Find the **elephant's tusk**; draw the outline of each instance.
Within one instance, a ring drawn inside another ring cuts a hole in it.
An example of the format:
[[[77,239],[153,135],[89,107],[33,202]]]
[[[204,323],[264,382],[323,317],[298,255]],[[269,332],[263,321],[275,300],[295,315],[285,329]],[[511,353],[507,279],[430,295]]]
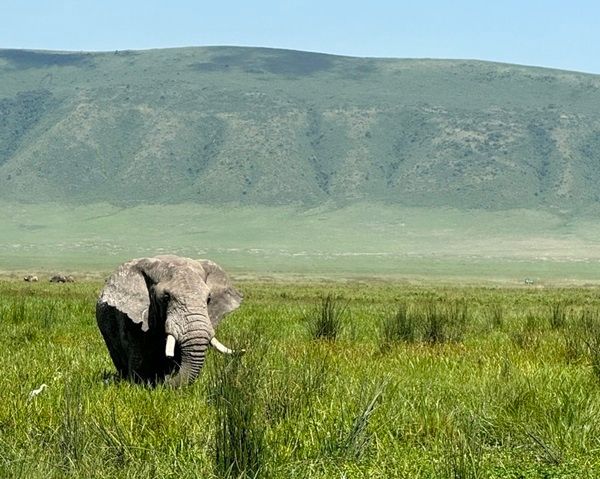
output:
[[[174,357],[175,343],[176,342],[174,336],[169,334],[167,337],[166,347],[165,351],[165,355],[168,357]]]
[[[233,354],[236,353],[232,350],[223,345],[220,341],[218,341],[216,337],[213,337],[210,342],[211,345],[220,352],[226,354]]]

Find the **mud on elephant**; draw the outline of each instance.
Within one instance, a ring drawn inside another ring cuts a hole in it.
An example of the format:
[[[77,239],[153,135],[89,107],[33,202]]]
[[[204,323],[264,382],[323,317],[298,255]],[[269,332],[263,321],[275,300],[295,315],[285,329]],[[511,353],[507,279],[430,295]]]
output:
[[[97,322],[113,361],[120,375],[131,380],[155,384],[163,381],[175,387],[195,381],[204,363],[207,347],[211,345],[223,353],[233,353],[215,338],[215,329],[223,316],[239,307],[243,297],[232,285],[228,276],[216,263],[208,260],[196,260],[169,255],[131,260],[121,265],[109,278],[97,301],[96,314]]]

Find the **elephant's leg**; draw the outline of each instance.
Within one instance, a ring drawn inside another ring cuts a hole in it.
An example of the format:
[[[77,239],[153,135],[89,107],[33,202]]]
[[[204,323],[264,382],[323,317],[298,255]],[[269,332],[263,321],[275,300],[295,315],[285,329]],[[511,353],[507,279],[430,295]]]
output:
[[[97,319],[98,325],[108,349],[111,358],[120,376],[124,377],[128,377],[128,355],[124,347],[123,340],[123,332],[125,321],[129,321],[128,318],[115,308],[104,303],[97,304]]]
[[[127,360],[128,378],[136,382],[146,382],[150,380],[152,375],[148,357],[150,351],[148,351],[145,339],[145,334],[140,330],[139,326],[129,322],[126,323],[124,334],[124,342],[127,353]]]
[[[125,340],[128,357],[128,367],[129,377],[135,381],[148,383],[155,383],[164,379],[164,364],[166,361],[164,350],[164,333],[161,338],[153,331],[143,332],[139,326],[130,321],[126,323]]]
[[[161,381],[168,372],[164,355],[164,338],[150,332],[143,332],[138,324],[133,323],[126,314],[107,304],[99,304],[97,311],[98,324],[114,364],[121,376],[136,382],[152,382]]]

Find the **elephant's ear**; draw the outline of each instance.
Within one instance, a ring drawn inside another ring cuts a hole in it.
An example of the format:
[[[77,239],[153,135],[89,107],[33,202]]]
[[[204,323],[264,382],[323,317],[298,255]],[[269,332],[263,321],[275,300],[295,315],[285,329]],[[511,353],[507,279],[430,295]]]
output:
[[[215,263],[209,260],[199,260],[206,275],[205,281],[210,291],[208,305],[208,312],[212,325],[216,326],[225,315],[231,312],[239,307],[243,299],[243,295],[233,287],[229,277],[221,267]]]
[[[141,323],[143,332],[149,330],[149,321],[148,321],[150,302],[149,292],[147,283],[148,279],[137,266],[137,262],[132,261],[122,265],[109,277],[98,301],[106,303],[124,313],[135,323]]]

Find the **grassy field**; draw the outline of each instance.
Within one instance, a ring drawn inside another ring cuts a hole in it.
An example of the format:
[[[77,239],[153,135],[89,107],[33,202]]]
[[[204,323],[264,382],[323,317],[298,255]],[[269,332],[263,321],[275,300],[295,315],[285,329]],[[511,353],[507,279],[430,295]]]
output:
[[[100,478],[208,477],[329,478],[334,477],[489,478],[591,478],[600,476],[600,302],[597,288],[550,289],[417,286],[379,281],[292,283],[237,281],[245,295],[244,305],[224,322],[218,334],[223,342],[248,349],[242,359],[226,359],[211,351],[201,377],[193,386],[181,390],[153,389],[117,381],[94,318],[94,302],[102,283],[95,282],[61,285],[0,281],[0,417],[0,477],[23,478],[95,477]],[[48,387],[31,400],[30,392],[44,383]]]
[[[456,279],[477,282],[488,280],[521,283],[527,276],[541,283],[584,283],[597,281],[600,256],[600,231],[597,221],[583,218],[565,218],[558,212],[553,214],[531,210],[517,210],[497,212],[481,210],[464,211],[448,208],[412,208],[381,204],[362,203],[342,208],[326,207],[304,210],[282,207],[214,207],[191,204],[171,205],[148,205],[130,208],[121,208],[105,204],[70,206],[63,204],[24,204],[0,202],[0,273],[35,273],[43,277],[56,272],[70,272],[78,276],[82,271],[105,275],[126,259],[170,252],[184,256],[211,258],[236,274],[315,276],[337,277],[384,276],[399,279]]]

